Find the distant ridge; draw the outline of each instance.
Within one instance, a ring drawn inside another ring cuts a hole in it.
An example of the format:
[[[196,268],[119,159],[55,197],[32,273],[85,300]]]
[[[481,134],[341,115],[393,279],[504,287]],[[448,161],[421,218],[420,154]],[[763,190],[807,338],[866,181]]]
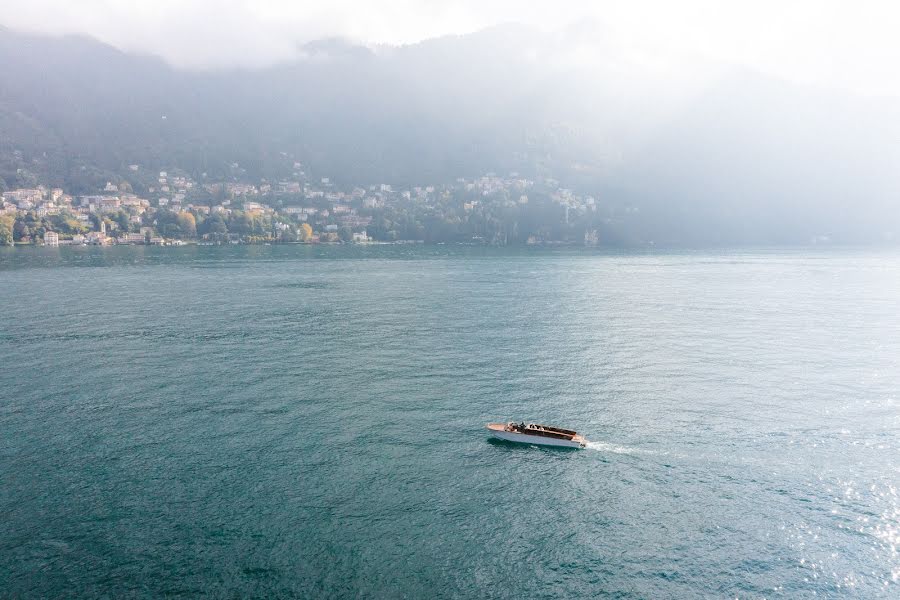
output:
[[[571,66],[564,62],[567,40],[518,25],[376,51],[333,38],[303,45],[306,58],[265,68],[195,71],[173,68],[159,58],[130,54],[82,36],[44,37],[0,28],[0,62],[5,66],[0,94],[0,175],[10,187],[29,179],[65,187],[75,193],[94,192],[108,180],[127,179],[140,186],[128,164],[142,164],[145,173],[177,167],[210,178],[278,179],[300,161],[315,176],[327,176],[342,185],[384,182],[399,185],[427,185],[492,171],[556,177],[565,184],[641,210],[654,239],[663,241],[675,230],[678,239],[767,242],[824,235],[846,241],[883,239],[898,230],[900,114],[895,102],[803,88],[747,71],[722,67],[702,84],[685,91],[621,57],[597,51],[596,64]]]

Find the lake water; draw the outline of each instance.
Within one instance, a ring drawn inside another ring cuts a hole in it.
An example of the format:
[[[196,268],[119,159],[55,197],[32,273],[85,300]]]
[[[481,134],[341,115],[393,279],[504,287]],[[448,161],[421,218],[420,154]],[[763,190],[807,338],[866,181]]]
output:
[[[900,597],[900,252],[854,250],[768,250],[622,254],[587,251],[434,247],[324,248],[246,247],[9,249],[0,252],[0,597],[125,596],[501,598]],[[585,451],[562,451],[488,441],[487,421],[532,420],[576,428],[593,441]]]

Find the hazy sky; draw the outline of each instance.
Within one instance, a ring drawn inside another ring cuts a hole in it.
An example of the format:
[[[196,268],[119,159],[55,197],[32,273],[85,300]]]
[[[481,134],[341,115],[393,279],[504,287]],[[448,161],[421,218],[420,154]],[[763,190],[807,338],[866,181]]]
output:
[[[792,80],[870,93],[900,95],[900,3],[887,0],[760,0],[749,1],[701,0],[497,0],[335,0],[321,1],[285,0],[13,0],[0,0],[0,23],[13,28],[52,33],[83,32],[120,48],[160,55],[173,64],[192,67],[264,64],[293,57],[300,42],[336,35],[369,44],[403,44],[447,34],[467,33],[501,23],[517,22],[555,31],[589,19],[604,37],[665,53],[694,54],[749,66]]]

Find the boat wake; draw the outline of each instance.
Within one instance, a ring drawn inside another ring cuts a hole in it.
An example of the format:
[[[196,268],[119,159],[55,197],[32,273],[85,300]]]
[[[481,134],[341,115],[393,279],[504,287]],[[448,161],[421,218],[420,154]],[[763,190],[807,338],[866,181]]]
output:
[[[627,455],[642,454],[658,454],[658,452],[638,448],[628,447],[600,441],[588,441],[585,448],[604,452]]]

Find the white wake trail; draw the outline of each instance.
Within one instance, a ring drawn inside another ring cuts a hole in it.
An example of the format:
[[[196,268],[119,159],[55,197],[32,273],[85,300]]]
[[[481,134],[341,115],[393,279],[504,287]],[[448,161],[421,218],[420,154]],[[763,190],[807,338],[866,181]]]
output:
[[[586,448],[610,453],[629,455],[638,454],[659,454],[659,452],[643,449],[628,447],[600,441],[587,441]]]

